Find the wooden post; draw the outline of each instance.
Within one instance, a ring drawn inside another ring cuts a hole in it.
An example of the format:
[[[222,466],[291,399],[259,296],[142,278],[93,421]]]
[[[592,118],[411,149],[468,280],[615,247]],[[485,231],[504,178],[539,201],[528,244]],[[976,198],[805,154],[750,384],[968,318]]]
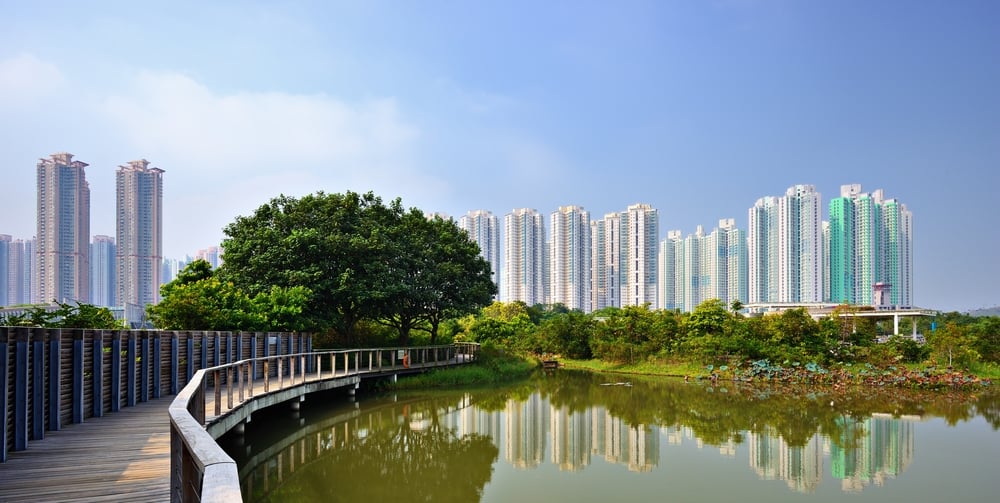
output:
[[[213,333],[213,341],[214,345],[213,352],[213,357],[214,359],[211,366],[217,366],[221,364],[221,351],[220,342],[221,340],[220,333],[217,331]],[[216,382],[215,385],[218,386],[220,382]]]
[[[187,348],[186,369],[186,379],[185,383],[189,383],[192,379],[194,371],[194,339],[193,334],[189,331],[187,334],[186,344]]]
[[[265,359],[264,361],[263,359],[264,389],[265,393],[269,392],[269,360]]]
[[[254,381],[252,373],[252,365],[249,363],[247,363],[246,368],[246,372],[249,377],[246,381],[247,393],[247,398],[252,398],[254,395]]]
[[[35,440],[44,439],[44,427],[45,411],[44,406],[45,402],[44,371],[44,340],[41,336],[44,330],[35,332],[32,342],[31,361],[30,372],[32,379],[31,420],[32,426],[31,439]]]
[[[270,332],[267,332],[264,337],[265,337],[263,345],[263,357],[266,358],[270,356],[271,337]],[[269,375],[269,366],[265,362],[264,373]],[[266,387],[264,391],[267,391]]]
[[[201,338],[201,357],[199,369],[206,369],[211,366],[207,364],[208,356],[208,338],[205,332],[198,332]]]
[[[61,379],[61,359],[60,355],[61,333],[60,329],[48,330],[49,346],[48,373],[48,395],[50,398],[48,412],[48,429],[51,431],[58,431],[61,427],[61,421],[60,417],[61,407],[60,393]]]
[[[103,347],[104,330],[94,330],[92,340],[92,384],[93,396],[92,417],[103,417]]]
[[[0,462],[6,462],[8,458],[8,430],[7,421],[9,405],[8,393],[9,379],[8,374],[9,346],[8,339],[10,330],[6,327],[0,327],[0,361],[0,389],[4,390],[0,399],[0,418],[2,418],[2,424],[0,424],[0,434],[2,434],[2,438],[0,438]]]
[[[81,424],[84,420],[84,375],[84,348],[83,339],[84,333],[82,329],[72,329],[73,342],[72,351],[72,415],[74,424]]]
[[[137,348],[136,333],[130,330],[127,335],[128,337],[126,354],[127,398],[127,406],[136,406],[136,391],[135,387],[136,375],[136,364]]]
[[[250,344],[250,358],[252,359],[251,363],[250,382],[252,382],[256,378],[257,370],[257,365],[256,358],[257,352],[258,338],[259,332],[255,332],[251,335]]]
[[[139,363],[139,367],[141,372],[140,377],[140,385],[139,400],[142,402],[148,402],[149,398],[149,379],[150,357],[150,343],[148,331],[143,330],[138,333],[141,339]]]
[[[122,332],[117,330],[112,332],[112,338],[111,345],[112,349],[111,362],[111,396],[110,410],[113,412],[119,411],[121,406],[121,340]]]
[[[307,337],[306,346],[306,352],[311,353],[313,352],[312,340],[312,336],[311,335]],[[320,362],[318,358],[316,360],[316,365],[319,366]],[[310,371],[312,370],[311,368]]]
[[[221,415],[221,392],[222,388],[220,384],[220,370],[216,368],[213,372],[214,398],[214,408],[215,416]]]
[[[175,396],[178,392],[179,386],[179,343],[177,331],[172,331],[170,337],[170,370],[171,374],[170,379],[170,394]]]
[[[15,363],[14,417],[14,451],[26,450],[28,438],[27,424],[28,418],[27,401],[28,379],[28,342],[30,338],[30,330],[26,328],[17,328],[16,333]]]
[[[161,332],[155,331],[152,335],[152,343],[153,341],[151,362],[152,368],[153,393],[152,398],[157,399],[161,397],[162,378],[161,373],[162,364],[161,351],[162,340],[161,337]]]

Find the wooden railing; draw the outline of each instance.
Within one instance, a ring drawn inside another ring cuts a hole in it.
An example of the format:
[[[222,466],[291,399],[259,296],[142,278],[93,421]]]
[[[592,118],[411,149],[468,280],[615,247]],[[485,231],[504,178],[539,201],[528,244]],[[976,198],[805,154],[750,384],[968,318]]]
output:
[[[171,423],[171,501],[241,501],[237,465],[214,440],[228,429],[227,426],[213,435],[209,430],[215,424],[233,425],[247,419],[260,401],[266,406],[319,390],[357,385],[361,378],[421,371],[429,368],[467,363],[476,360],[478,344],[457,343],[452,345],[423,347],[338,350],[253,358],[199,370],[179,393],[169,408]]]
[[[65,425],[78,423],[153,399],[175,394],[191,381],[197,370],[250,358],[309,352],[312,348],[310,335],[270,332],[51,329],[20,327],[0,327],[0,408],[2,412],[0,462],[7,462],[8,452],[28,449],[31,442],[43,438],[46,432],[59,430]]]

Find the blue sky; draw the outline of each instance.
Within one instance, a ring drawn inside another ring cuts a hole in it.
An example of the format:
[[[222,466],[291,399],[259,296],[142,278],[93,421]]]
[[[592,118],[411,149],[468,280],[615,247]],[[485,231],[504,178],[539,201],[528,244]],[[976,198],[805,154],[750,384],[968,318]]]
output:
[[[594,218],[641,201],[659,209],[662,236],[671,228],[692,234],[698,224],[711,229],[724,217],[745,228],[748,208],[760,197],[781,194],[792,184],[814,184],[827,202],[843,184],[858,183],[902,200],[914,214],[915,302],[922,306],[955,311],[1000,304],[1000,203],[1000,2],[975,0],[835,1],[774,0],[497,2],[474,1],[242,2],[28,2],[0,0],[0,178],[4,193],[26,196],[0,198],[0,232],[23,238],[34,235],[35,162],[53,152],[68,151],[87,164],[92,193],[92,234],[114,234],[114,171],[117,166],[140,157],[165,170],[165,252],[176,259],[222,240],[221,227],[277,195],[371,190],[385,199],[401,197],[405,205],[456,216],[480,207],[501,216],[515,208],[531,207],[546,215],[561,205],[583,205]]]

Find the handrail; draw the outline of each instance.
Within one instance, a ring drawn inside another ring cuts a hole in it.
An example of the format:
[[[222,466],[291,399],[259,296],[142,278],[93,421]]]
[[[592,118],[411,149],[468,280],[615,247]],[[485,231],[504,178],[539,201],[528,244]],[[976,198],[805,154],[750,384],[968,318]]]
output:
[[[171,424],[171,501],[233,502],[241,500],[240,483],[236,464],[215,441],[206,428],[255,399],[297,386],[339,378],[473,362],[478,352],[478,343],[455,343],[450,345],[336,350],[279,355],[247,359],[196,371],[189,383],[177,394],[169,409]],[[262,380],[263,394],[257,394],[257,379]],[[324,373],[323,362],[328,362],[330,368]],[[384,365],[386,355],[389,365]]]

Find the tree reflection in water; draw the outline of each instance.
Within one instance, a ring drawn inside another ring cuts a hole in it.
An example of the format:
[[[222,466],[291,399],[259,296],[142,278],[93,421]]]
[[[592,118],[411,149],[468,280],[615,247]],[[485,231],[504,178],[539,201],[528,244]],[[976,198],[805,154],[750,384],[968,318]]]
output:
[[[255,501],[366,501],[428,501],[459,502],[478,501],[485,486],[492,476],[492,466],[498,456],[498,450],[489,437],[475,433],[458,435],[455,429],[441,425],[439,408],[445,409],[435,402],[422,402],[418,410],[412,412],[409,405],[379,410],[332,427],[327,431],[318,433],[322,439],[317,446],[312,445],[301,448],[299,454],[305,461],[293,471],[282,476],[273,466],[264,477],[277,480],[260,480],[261,473],[255,474],[256,481],[244,487],[245,498]]]
[[[547,429],[573,429],[575,437],[558,437],[561,450],[552,447],[553,462],[576,469],[588,466],[590,453],[604,453],[606,461],[629,462],[647,470],[659,463],[659,448],[653,444],[633,451],[629,445],[608,445],[605,453],[596,444],[612,437],[594,436],[590,429],[615,427],[615,442],[659,442],[659,432],[683,430],[704,444],[729,448],[746,443],[759,456],[750,462],[765,479],[772,448],[798,456],[819,456],[817,439],[828,442],[831,476],[844,481],[844,487],[863,488],[874,476],[895,476],[904,471],[914,454],[912,418],[940,418],[950,426],[982,416],[994,430],[1000,429],[1000,395],[995,391],[928,391],[892,388],[814,386],[725,382],[685,382],[679,379],[612,375],[562,370],[502,389],[421,392],[388,404],[366,399],[364,408],[341,411],[313,426],[290,429],[294,432],[240,465],[247,501],[353,501],[370,498],[395,500],[478,501],[493,475],[493,465],[498,459],[498,445],[505,446],[505,459],[516,469],[534,469],[539,463],[517,463],[525,456],[539,457],[558,434]],[[821,479],[821,459],[803,459],[801,469],[813,471],[788,482],[797,491],[812,491]],[[475,414],[479,423],[461,424]],[[648,457],[633,460],[622,453]],[[604,385],[628,380],[628,385]],[[623,432],[637,432],[627,439]],[[570,451],[584,445],[583,451]]]

